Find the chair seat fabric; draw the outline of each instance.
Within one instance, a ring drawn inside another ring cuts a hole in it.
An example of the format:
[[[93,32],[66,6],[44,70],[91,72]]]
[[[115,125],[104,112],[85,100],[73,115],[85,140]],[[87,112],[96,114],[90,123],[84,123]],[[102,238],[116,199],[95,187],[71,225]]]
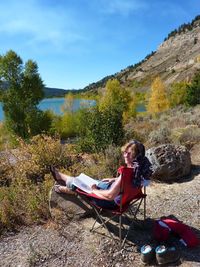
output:
[[[145,198],[146,196],[147,195],[142,192],[142,187],[134,187],[133,184],[132,180],[134,179],[134,169],[121,166],[118,170],[119,174],[123,175],[122,176],[121,181],[120,198],[121,203],[115,203],[118,205],[113,211],[115,212],[122,213],[127,210],[128,207],[130,203],[134,200]],[[99,196],[98,196],[93,193],[87,193],[78,188],[77,187],[76,192],[81,195],[85,195],[87,197],[91,200],[94,198],[101,200],[105,199]],[[92,204],[99,208],[103,208],[95,204],[91,202],[91,204]]]

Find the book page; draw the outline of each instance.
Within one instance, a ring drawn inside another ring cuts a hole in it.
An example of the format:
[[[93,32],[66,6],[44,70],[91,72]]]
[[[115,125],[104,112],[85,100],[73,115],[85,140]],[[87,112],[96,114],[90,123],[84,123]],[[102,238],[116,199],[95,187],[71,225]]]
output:
[[[73,184],[80,189],[88,193],[91,193],[92,192],[91,187],[93,184],[97,184],[96,185],[100,182],[99,181],[92,178],[88,176],[83,173],[80,174],[80,175],[74,178]]]

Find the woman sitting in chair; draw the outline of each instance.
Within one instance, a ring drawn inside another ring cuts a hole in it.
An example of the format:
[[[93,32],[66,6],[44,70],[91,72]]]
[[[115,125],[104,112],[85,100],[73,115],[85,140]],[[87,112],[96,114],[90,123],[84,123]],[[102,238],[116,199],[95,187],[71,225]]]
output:
[[[135,189],[135,193],[138,194],[138,189],[145,185],[146,186],[149,179],[152,173],[151,168],[151,164],[145,156],[145,150],[144,145],[139,142],[135,140],[128,143],[122,147],[122,151],[126,167],[133,169],[133,184],[132,184]],[[123,170],[123,166],[118,169],[119,176],[115,178],[109,178],[101,180],[98,185],[94,184],[92,187],[92,194],[96,195],[98,198],[92,197],[93,202],[97,205],[101,207],[109,209],[113,209],[119,205],[120,201],[121,174]],[[55,180],[60,184],[64,182],[67,186],[59,185],[55,185],[55,191],[59,193],[64,193],[73,194],[73,181],[75,178],[62,173],[55,169],[56,168],[51,167],[51,172]]]

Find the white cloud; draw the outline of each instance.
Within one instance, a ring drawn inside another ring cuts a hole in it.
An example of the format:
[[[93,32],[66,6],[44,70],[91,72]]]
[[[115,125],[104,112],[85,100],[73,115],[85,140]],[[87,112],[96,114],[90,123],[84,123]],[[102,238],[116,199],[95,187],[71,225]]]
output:
[[[26,45],[31,45],[33,46],[41,43],[51,45],[56,49],[60,49],[64,48],[67,44],[73,44],[79,41],[84,41],[86,36],[83,36],[79,30],[77,22],[74,18],[72,10],[67,9],[67,7],[45,6],[45,7],[40,4],[35,0],[20,1],[16,0],[8,0],[0,4],[0,28],[1,38],[3,38],[3,35],[16,36],[26,36]]]
[[[113,14],[128,15],[134,11],[140,10],[141,9],[145,9],[147,6],[147,4],[141,0],[140,1],[138,0],[100,0],[99,2],[102,8],[102,10],[104,13]]]

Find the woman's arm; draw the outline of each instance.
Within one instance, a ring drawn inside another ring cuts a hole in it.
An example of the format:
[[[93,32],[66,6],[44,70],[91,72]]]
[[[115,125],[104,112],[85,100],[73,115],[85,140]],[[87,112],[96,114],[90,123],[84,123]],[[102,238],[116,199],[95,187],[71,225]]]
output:
[[[114,199],[119,193],[120,192],[121,176],[117,178],[116,177],[114,184],[113,183],[109,190],[100,190],[96,189],[96,185],[92,186],[92,193],[93,193],[98,196],[106,200],[110,200],[110,201]]]

